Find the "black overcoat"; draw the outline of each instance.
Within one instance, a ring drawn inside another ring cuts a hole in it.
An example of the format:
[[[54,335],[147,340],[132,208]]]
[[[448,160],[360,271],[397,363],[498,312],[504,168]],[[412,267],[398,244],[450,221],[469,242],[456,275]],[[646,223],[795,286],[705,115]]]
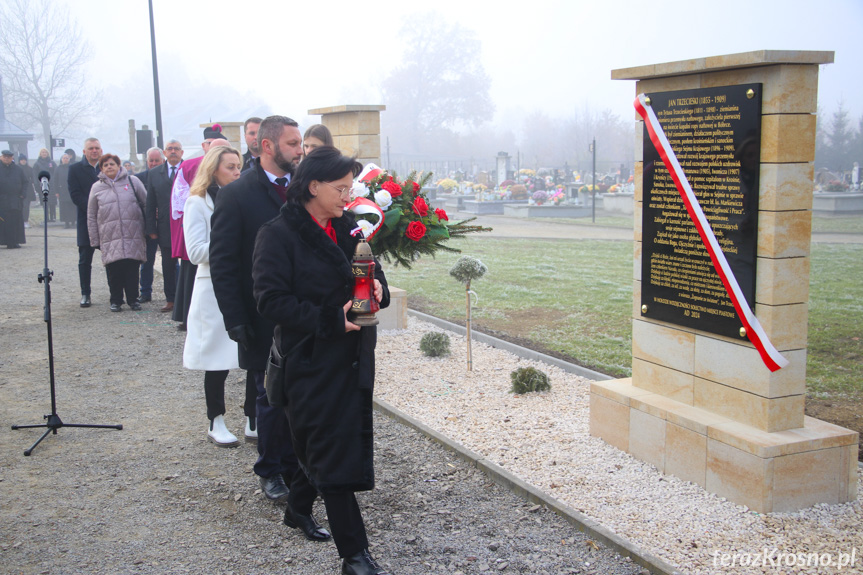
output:
[[[67,181],[68,189],[73,202],[77,208],[77,245],[90,247],[90,243],[87,219],[89,197],[92,186],[98,180],[99,168],[91,166],[85,157],[79,162],[72,164],[69,169]]]
[[[6,164],[0,164],[0,211],[14,210],[20,216],[22,202],[29,191],[29,183],[24,172],[18,164],[12,163],[7,166]]]
[[[260,313],[278,325],[281,337],[279,344],[283,354],[295,349],[298,353],[288,354],[285,389],[286,409],[290,424],[294,449],[300,462],[313,484],[323,493],[368,490],[374,488],[372,420],[372,402],[376,327],[364,327],[359,331],[345,332],[343,306],[351,299],[354,282],[350,262],[358,241],[348,233],[356,225],[351,213],[331,220],[339,243],[334,243],[301,205],[288,202],[281,210],[279,217],[264,225],[259,232],[254,257],[254,291]],[[389,304],[389,292],[384,274],[378,263],[375,277],[383,284],[382,308]]]
[[[171,231],[170,227],[171,211],[171,196],[173,181],[170,177],[170,167],[167,161],[162,164],[148,171],[145,183],[147,191],[147,200],[145,212],[145,233],[149,238],[149,234],[156,234],[158,243],[161,248],[170,252],[171,248]],[[176,166],[178,170],[182,166],[182,162]]]
[[[214,212],[211,218],[210,257],[211,278],[218,305],[223,316],[226,330],[239,325],[251,325],[255,335],[251,348],[246,350],[239,346],[239,364],[242,369],[265,371],[274,328],[272,321],[261,317],[257,310],[252,287],[252,264],[255,241],[258,231],[263,224],[276,217],[283,202],[258,161],[254,168],[242,173],[239,179],[220,189],[216,198]]]

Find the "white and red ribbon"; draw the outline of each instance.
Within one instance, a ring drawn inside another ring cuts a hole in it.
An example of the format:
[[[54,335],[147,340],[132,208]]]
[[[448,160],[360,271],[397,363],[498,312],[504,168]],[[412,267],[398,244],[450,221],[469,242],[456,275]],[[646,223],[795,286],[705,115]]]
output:
[[[634,103],[637,112],[644,120],[650,139],[669,172],[692,220],[704,244],[743,325],[747,336],[757,349],[763,361],[770,371],[774,372],[790,364],[774,347],[747,302],[710,225],[676,157],[652,108],[648,105],[644,94],[639,94]]]
[[[384,170],[375,164],[373,163],[368,163],[364,168],[360,174],[359,173],[358,180],[361,182],[367,182],[372,180],[381,174]]]
[[[351,231],[352,236],[361,231],[365,237],[366,240],[370,240],[377,232],[383,223],[384,219],[384,214],[382,208],[377,203],[362,197],[357,197],[345,206],[345,210],[349,210],[358,215],[371,214],[377,215],[378,219],[372,226],[370,231],[358,227]]]

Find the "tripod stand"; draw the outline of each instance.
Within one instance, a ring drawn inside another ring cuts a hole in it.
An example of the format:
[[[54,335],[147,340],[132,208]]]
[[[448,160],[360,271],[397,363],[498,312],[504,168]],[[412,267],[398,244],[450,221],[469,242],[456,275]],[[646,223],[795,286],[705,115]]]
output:
[[[122,430],[123,425],[65,424],[57,414],[56,405],[54,362],[51,311],[51,298],[50,283],[54,272],[48,269],[48,238],[47,234],[49,189],[47,172],[41,172],[38,177],[42,182],[42,196],[44,219],[43,225],[44,229],[44,260],[45,266],[42,273],[38,275],[38,281],[44,284],[44,320],[47,325],[49,366],[50,378],[51,414],[43,416],[47,423],[30,425],[11,425],[12,430],[31,428],[47,428],[41,437],[28,449],[23,452],[28,457],[49,433],[56,434],[58,429],[64,427],[95,428],[105,428]]]

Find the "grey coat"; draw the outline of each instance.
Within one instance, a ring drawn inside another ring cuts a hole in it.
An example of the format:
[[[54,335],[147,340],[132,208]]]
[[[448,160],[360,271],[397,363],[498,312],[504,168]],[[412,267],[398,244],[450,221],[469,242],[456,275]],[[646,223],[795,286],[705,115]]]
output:
[[[90,245],[101,249],[103,265],[124,259],[146,261],[146,246],[144,232],[144,213],[147,193],[142,183],[134,176],[129,176],[126,170],[121,167],[115,182],[100,172],[97,182],[93,184],[89,197],[87,219]]]

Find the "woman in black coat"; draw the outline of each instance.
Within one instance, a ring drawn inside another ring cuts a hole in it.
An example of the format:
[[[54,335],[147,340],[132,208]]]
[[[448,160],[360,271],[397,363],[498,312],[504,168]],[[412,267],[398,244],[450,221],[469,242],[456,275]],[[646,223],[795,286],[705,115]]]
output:
[[[305,480],[322,494],[335,543],[342,558],[343,575],[387,574],[369,555],[365,528],[354,492],[374,489],[372,407],[376,327],[357,327],[349,318],[354,281],[351,262],[358,240],[354,216],[344,212],[355,177],[362,165],[332,147],[326,146],[315,149],[303,160],[292,179],[280,215],[260,228],[257,236],[253,265],[254,295],[261,315],[275,323],[280,351],[286,356],[284,396],[295,451],[302,468],[293,479],[284,523],[306,529],[298,519],[311,519],[311,503],[295,501]],[[389,293],[383,271],[376,264],[374,296],[383,308],[389,304]]]

